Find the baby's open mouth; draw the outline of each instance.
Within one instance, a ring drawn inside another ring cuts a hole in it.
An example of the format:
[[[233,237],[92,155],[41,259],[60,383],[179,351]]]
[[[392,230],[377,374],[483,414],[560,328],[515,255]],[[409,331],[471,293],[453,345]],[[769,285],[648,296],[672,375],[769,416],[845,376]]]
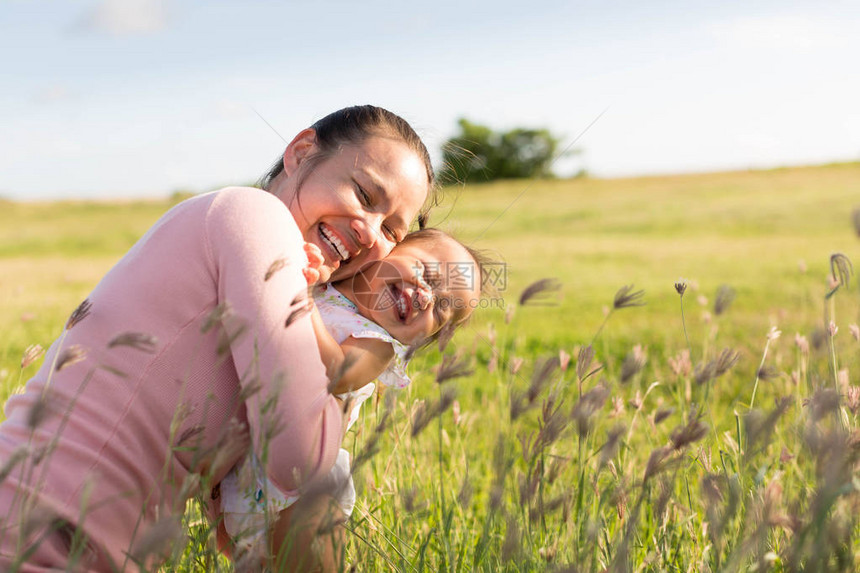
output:
[[[411,308],[410,301],[408,295],[404,292],[396,285],[392,284],[390,287],[392,296],[394,300],[394,308],[401,322],[405,322],[409,315]]]

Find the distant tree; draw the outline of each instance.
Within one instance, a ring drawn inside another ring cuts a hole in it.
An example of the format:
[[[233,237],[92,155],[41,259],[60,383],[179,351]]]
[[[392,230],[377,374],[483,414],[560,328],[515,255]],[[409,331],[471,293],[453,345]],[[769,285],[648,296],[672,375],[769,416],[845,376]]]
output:
[[[505,132],[495,132],[488,127],[470,122],[462,117],[458,122],[460,133],[443,144],[443,166],[440,172],[440,180],[444,185],[459,182],[475,182],[509,178],[553,177],[551,164],[560,140],[546,129],[534,129],[518,128]]]

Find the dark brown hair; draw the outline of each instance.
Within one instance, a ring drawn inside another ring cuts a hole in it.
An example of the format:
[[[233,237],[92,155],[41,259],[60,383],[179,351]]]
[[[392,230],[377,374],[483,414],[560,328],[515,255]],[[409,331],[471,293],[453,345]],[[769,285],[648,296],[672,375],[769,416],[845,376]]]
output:
[[[439,202],[435,182],[435,176],[430,156],[426,147],[418,135],[405,119],[383,108],[370,105],[363,105],[344,108],[327,115],[310,126],[315,131],[317,144],[321,151],[313,157],[320,160],[337,151],[344,144],[360,144],[369,136],[376,135],[392,137],[406,144],[423,162],[426,168],[428,184],[428,200],[425,207],[419,215],[419,226],[422,227],[427,217],[427,210]],[[268,189],[272,182],[284,169],[282,154],[274,163],[268,172],[259,180],[258,185],[263,189]]]

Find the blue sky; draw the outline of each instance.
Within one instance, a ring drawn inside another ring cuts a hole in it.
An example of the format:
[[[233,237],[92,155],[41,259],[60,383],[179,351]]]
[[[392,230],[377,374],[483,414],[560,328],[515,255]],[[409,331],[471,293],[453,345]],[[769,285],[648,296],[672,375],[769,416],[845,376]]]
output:
[[[461,116],[499,128],[530,126],[551,128],[567,145],[605,109],[606,113],[575,143],[584,153],[560,165],[562,174],[583,167],[602,177],[785,165],[860,159],[860,76],[854,72],[860,47],[860,8],[857,3],[769,2],[482,2],[316,2],[149,0],[0,1],[0,196],[18,199],[163,196],[177,189],[201,190],[256,180],[296,132],[332,110],[356,103],[373,103],[390,108],[411,121],[435,153]]]

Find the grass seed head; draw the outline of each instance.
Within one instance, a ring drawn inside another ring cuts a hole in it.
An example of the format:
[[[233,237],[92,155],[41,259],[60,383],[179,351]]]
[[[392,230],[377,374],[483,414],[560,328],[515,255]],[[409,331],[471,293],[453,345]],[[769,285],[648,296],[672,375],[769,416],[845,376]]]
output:
[[[731,305],[734,300],[736,294],[734,289],[728,285],[724,284],[718,287],[715,297],[713,311],[714,309],[714,314],[718,316],[724,313]]]
[[[40,344],[34,344],[36,345],[31,345],[26,348],[21,360],[21,370],[25,369],[37,360],[44,354],[44,350]]]
[[[84,360],[87,355],[87,348],[76,344],[64,349],[57,360],[54,370],[58,372],[66,368]]]
[[[284,258],[279,258],[272,263],[267,270],[264,276],[264,282],[270,280],[272,276],[285,267],[287,260]]]
[[[656,426],[673,414],[676,409],[669,407],[667,408],[661,408],[656,411],[654,415],[654,423]]]
[[[93,304],[86,298],[71,314],[66,323],[65,329],[69,330],[89,316]]]
[[[577,430],[580,436],[585,436],[591,431],[592,425],[592,417],[602,409],[610,393],[609,388],[602,383],[600,383],[592,389],[584,394],[581,398],[574,406],[571,413],[571,417],[577,425]]]
[[[701,439],[707,434],[708,426],[701,421],[701,415],[691,411],[687,424],[676,427],[673,431],[670,437],[672,447],[676,450],[680,450]]]
[[[580,347],[576,367],[576,375],[581,383],[596,371],[590,371],[590,367],[595,355],[594,348],[590,345]]]
[[[124,332],[113,338],[108,344],[108,348],[113,348],[119,346],[125,346],[149,353],[154,353],[157,349],[158,341],[157,337],[149,334],[138,332]]]
[[[561,284],[556,278],[545,278],[534,282],[524,289],[519,298],[519,305],[524,306],[528,304],[538,305],[547,304],[546,298],[553,293],[559,292],[561,288]]]
[[[184,544],[186,540],[186,530],[182,525],[179,518],[175,516],[167,516],[159,520],[154,524],[136,540],[129,557],[136,563],[148,567],[152,567],[168,558],[175,548]]]
[[[642,370],[647,360],[647,355],[641,344],[637,344],[633,348],[627,355],[622,364],[620,378],[621,383],[629,382],[633,377]]]
[[[615,294],[613,302],[613,310],[632,307],[643,306],[647,303],[642,299],[644,295],[644,290],[633,291],[634,285],[630,284],[622,287]]]
[[[442,362],[437,366],[435,380],[437,384],[442,384],[450,380],[461,377],[466,377],[471,375],[475,372],[470,366],[467,358],[462,357],[458,354],[446,354],[442,356]]]

